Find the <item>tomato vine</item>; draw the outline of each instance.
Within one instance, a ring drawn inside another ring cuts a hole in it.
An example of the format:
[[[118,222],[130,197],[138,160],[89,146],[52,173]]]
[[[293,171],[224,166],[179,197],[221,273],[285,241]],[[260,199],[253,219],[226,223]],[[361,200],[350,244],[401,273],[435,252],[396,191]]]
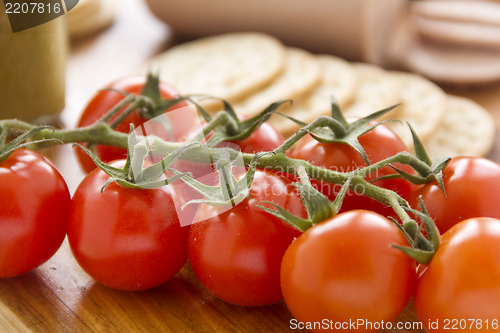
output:
[[[225,109],[213,117],[190,97],[179,97],[175,102],[185,99],[194,103],[207,123],[201,132],[184,142],[171,142],[154,135],[143,136],[134,134],[133,147],[130,139],[131,135],[112,129],[117,125],[116,121],[109,124],[109,120],[118,114],[118,119],[125,119],[138,104],[144,111],[151,110],[150,118],[159,114],[158,110],[166,108],[174,104],[170,100],[167,104],[160,99],[156,101],[138,94],[126,94],[126,98],[116,105],[103,117],[92,124],[84,127],[71,129],[57,129],[37,126],[23,121],[9,119],[0,121],[0,128],[4,136],[21,134],[23,145],[32,142],[44,145],[84,143],[94,145],[108,145],[128,149],[130,155],[138,145],[147,146],[147,154],[153,154],[161,158],[175,153],[176,157],[192,162],[215,161],[240,158],[247,167],[278,171],[299,177],[307,184],[310,178],[334,184],[345,185],[354,192],[362,189],[364,195],[392,208],[401,221],[402,231],[417,249],[406,251],[420,262],[428,262],[439,244],[432,244],[422,235],[420,226],[408,212],[410,208],[407,202],[394,191],[380,187],[365,179],[366,175],[383,168],[392,167],[396,163],[410,165],[416,172],[416,176],[399,170],[396,176],[408,178],[412,182],[423,183],[438,178],[448,160],[442,160],[432,165],[418,139],[414,134],[417,151],[417,157],[407,152],[402,152],[373,164],[348,172],[337,171],[315,165],[306,161],[289,157],[286,153],[297,142],[306,135],[311,135],[320,142],[333,142],[340,141],[349,144],[367,160],[366,155],[356,138],[382,123],[372,123],[377,117],[390,111],[392,107],[377,112],[352,124],[348,124],[341,114],[336,103],[332,101],[332,116],[320,116],[310,124],[306,124],[271,153],[261,154],[244,153],[228,147],[216,147],[220,142],[243,138],[249,135],[272,115],[284,101],[273,103],[259,115],[241,122],[230,105],[224,101]],[[209,132],[216,133],[204,145],[202,141]],[[4,151],[2,157],[7,157],[10,151]],[[148,179],[149,185],[155,180]],[[123,108],[127,104],[134,106]],[[159,182],[159,186],[166,182]],[[139,158],[144,158],[145,153]],[[11,151],[16,148],[10,147]]]

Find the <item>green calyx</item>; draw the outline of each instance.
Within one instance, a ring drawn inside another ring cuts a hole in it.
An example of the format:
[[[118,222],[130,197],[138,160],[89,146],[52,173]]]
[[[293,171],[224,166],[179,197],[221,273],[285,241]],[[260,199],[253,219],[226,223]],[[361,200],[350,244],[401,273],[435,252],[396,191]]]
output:
[[[293,227],[303,232],[305,231],[314,225],[334,217],[338,212],[352,180],[352,176],[348,178],[342,187],[334,202],[332,202],[323,194],[316,189],[310,184],[309,180],[304,178],[305,174],[301,172],[301,183],[294,183],[293,185],[297,187],[308,216],[307,219],[302,218],[292,214],[283,208],[271,202],[267,202],[267,201],[259,203],[258,207],[271,214],[283,220]],[[272,209],[266,206],[272,206]]]
[[[160,80],[158,74],[148,73],[146,82],[139,96],[143,99],[143,108],[139,108],[139,112],[141,117],[148,119],[152,119],[164,114],[166,110],[167,110],[178,104],[178,103],[188,99],[182,96],[176,98],[170,99],[164,99],[161,97],[160,86]]]
[[[179,97],[171,99],[164,99],[161,97],[159,76],[152,73],[148,73],[146,82],[139,94],[135,94],[116,89],[110,88],[110,90],[123,94],[124,98],[102,117],[101,121],[109,123],[111,128],[115,128],[125,120],[132,112],[136,112],[141,118],[148,119],[156,118],[164,114],[169,109],[188,98],[184,97]],[[162,117],[165,119],[165,125],[170,135],[172,131],[171,126],[166,117]]]
[[[433,256],[439,247],[440,243],[440,233],[435,223],[429,215],[421,198],[420,198],[420,211],[409,207],[405,207],[406,210],[417,217],[421,222],[420,226],[417,222],[412,220],[405,223],[402,227],[396,221],[395,223],[400,226],[403,233],[406,237],[410,244],[410,247],[394,246],[421,264],[426,264],[430,262]],[[427,238],[424,237],[421,231],[424,225],[427,233]]]
[[[322,143],[340,143],[347,144],[359,153],[367,164],[371,164],[363,147],[359,142],[359,137],[385,122],[375,122],[376,119],[391,111],[399,105],[395,105],[373,113],[367,116],[350,123],[349,124],[341,111],[336,99],[332,97],[331,102],[331,117],[324,116],[317,118],[315,122],[307,124],[286,115],[279,113],[283,116],[289,119],[299,125],[310,134],[313,138]]]
[[[266,152],[255,154],[246,172],[239,175],[235,175],[234,169],[241,167],[236,159],[223,158],[216,160],[216,171],[218,174],[219,184],[213,186],[205,184],[193,178],[191,175],[183,174],[176,170],[171,170],[184,182],[203,196],[203,198],[191,200],[184,204],[182,209],[188,205],[193,204],[206,204],[216,206],[235,206],[245,199],[249,197],[249,192],[255,173],[258,159],[270,153]]]
[[[449,162],[451,158],[447,157],[439,157],[432,161],[428,155],[422,142],[410,124],[408,122],[408,125],[411,131],[414,145],[416,159],[412,159],[408,164],[418,173],[416,175],[410,174],[399,169],[391,165],[392,168],[402,177],[417,185],[429,183],[431,181],[436,180],[442,191],[446,196],[443,179],[443,171]]]
[[[268,107],[258,114],[246,120],[240,120],[237,115],[231,104],[224,100],[222,100],[223,106],[223,110],[218,112],[214,119],[199,103],[190,98],[188,99],[197,106],[199,112],[208,124],[204,130],[204,135],[211,135],[207,141],[207,146],[214,147],[223,142],[233,142],[243,140],[247,138],[255,132],[262,124],[266,122],[281,105],[290,101],[286,100],[278,101],[271,104]]]
[[[141,189],[151,189],[167,185],[187,174],[184,173],[177,173],[173,176],[167,178],[166,173],[177,159],[186,151],[194,147],[200,145],[195,143],[188,144],[168,154],[163,158],[157,162],[149,165],[148,159],[153,156],[151,144],[147,141],[147,137],[137,137],[132,123],[128,139],[128,152],[125,164],[122,168],[115,167],[100,160],[95,153],[79,144],[75,144],[85,151],[92,159],[97,166],[110,177],[101,189],[103,191],[105,187],[114,182],[123,187]]]

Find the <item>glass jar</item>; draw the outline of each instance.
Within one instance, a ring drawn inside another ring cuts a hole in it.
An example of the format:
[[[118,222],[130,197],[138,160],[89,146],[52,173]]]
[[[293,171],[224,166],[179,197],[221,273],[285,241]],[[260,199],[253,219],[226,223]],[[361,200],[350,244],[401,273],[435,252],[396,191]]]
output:
[[[59,116],[65,104],[65,65],[68,46],[64,16],[55,19],[35,27],[25,30],[13,33],[10,26],[3,1],[0,7],[0,119],[14,118],[37,123],[52,124],[57,123]]]

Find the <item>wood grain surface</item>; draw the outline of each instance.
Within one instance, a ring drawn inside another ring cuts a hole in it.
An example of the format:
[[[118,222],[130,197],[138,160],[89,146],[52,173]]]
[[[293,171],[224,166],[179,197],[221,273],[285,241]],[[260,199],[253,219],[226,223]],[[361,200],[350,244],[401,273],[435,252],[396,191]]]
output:
[[[140,292],[125,292],[113,290],[95,283],[83,272],[74,259],[66,241],[62,247],[51,260],[33,271],[19,277],[0,280],[0,332],[14,333],[21,332],[53,333],[64,332],[291,332],[290,321],[292,317],[283,302],[264,307],[236,307],[218,300],[202,288],[187,265],[172,279],[163,285],[152,290]],[[120,1],[115,24],[99,35],[72,43],[67,72],[67,105],[60,118],[68,126],[74,126],[84,104],[98,88],[138,67],[148,58],[168,48],[169,44],[175,42],[169,29],[151,15],[141,0]],[[485,107],[494,115],[497,127],[500,126],[500,85],[471,89],[454,89],[447,87],[447,91],[474,99]],[[83,176],[70,147],[64,146],[51,149],[50,154],[73,191]],[[384,332],[423,332],[410,304],[397,320],[415,328],[388,330]],[[496,143],[490,157],[500,162],[500,144]]]

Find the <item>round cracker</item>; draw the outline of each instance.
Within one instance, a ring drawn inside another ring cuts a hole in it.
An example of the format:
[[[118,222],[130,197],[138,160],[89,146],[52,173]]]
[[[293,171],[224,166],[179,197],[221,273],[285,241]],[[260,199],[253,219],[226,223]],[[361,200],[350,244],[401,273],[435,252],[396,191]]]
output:
[[[446,93],[434,83],[420,75],[411,73],[393,71],[388,73],[398,91],[399,98],[399,102],[403,104],[399,108],[395,118],[409,123],[422,141],[427,140],[435,131],[438,127],[445,114],[447,99]],[[392,128],[402,139],[409,147],[413,147],[413,140],[410,132],[406,127],[396,123],[388,123]]]
[[[364,63],[353,63],[353,67],[355,71],[358,83],[356,89],[353,101],[343,112],[347,117],[364,117],[372,113],[394,105],[399,102],[398,90],[394,81],[389,76],[387,71],[376,65]],[[385,115],[382,119],[394,118],[397,111],[395,110]]]
[[[273,37],[259,33],[240,32],[242,33],[230,33],[199,39],[176,46],[151,60],[147,65],[148,69],[159,70],[160,78],[176,87],[183,94],[203,94],[225,99],[231,102],[254,92],[271,81],[283,71],[285,60],[285,48],[282,43]]]
[[[320,80],[320,65],[316,57],[306,51],[297,48],[287,47],[284,71],[266,86],[240,101],[233,104],[234,108],[238,114],[252,116],[262,111],[272,103],[281,100],[294,99],[306,93],[316,86]]]
[[[67,13],[67,24],[69,37],[72,39],[78,39],[98,32],[110,26],[114,20],[116,12],[116,5],[115,0],[80,0],[76,6]]]
[[[308,94],[294,101],[293,105],[280,110],[280,112],[306,123],[310,123],[316,118],[323,115],[329,115],[331,112],[331,99],[333,95],[342,109],[350,102],[354,95],[356,84],[356,76],[350,63],[343,59],[332,55],[318,55],[317,58],[319,62],[321,70],[321,79],[318,85]],[[288,136],[297,130],[299,126],[293,122],[280,116],[276,115],[270,119],[270,123],[279,131],[284,135]]]
[[[486,156],[492,148],[495,137],[495,123],[493,118],[490,113],[477,103],[467,98],[452,95],[448,95],[446,113],[438,129],[424,144],[429,155],[432,159],[438,156]]]

